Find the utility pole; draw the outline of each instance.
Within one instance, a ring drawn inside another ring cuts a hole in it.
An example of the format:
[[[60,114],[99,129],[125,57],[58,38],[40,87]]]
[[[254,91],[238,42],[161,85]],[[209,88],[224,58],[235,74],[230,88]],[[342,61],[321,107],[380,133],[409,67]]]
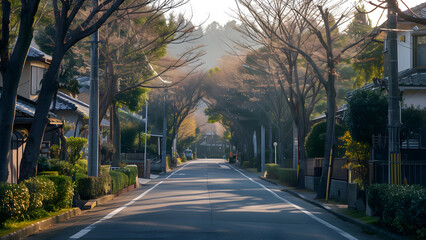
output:
[[[98,30],[91,35],[91,60],[90,83],[90,96],[89,119],[89,136],[88,151],[89,149],[88,158],[88,175],[96,177],[98,176],[98,167],[99,145],[99,73],[99,61],[98,63],[99,56],[98,41],[99,39]],[[98,6],[98,0],[92,0],[92,7],[95,8]]]
[[[147,161],[147,134],[148,116],[148,99],[146,99],[146,103],[145,126],[144,146],[144,178],[147,178],[148,174]]]
[[[167,135],[167,116],[166,100],[167,88],[165,88],[164,91],[164,100],[163,119],[163,130],[162,149],[162,161],[161,168],[162,172],[166,172],[166,153]]]
[[[261,126],[261,172],[264,173],[265,171],[265,128],[263,124]]]
[[[398,67],[397,44],[397,34],[395,30],[397,27],[397,18],[395,1],[391,0],[388,0],[388,27],[387,40],[388,62],[388,88],[389,92],[388,97],[388,125],[389,137],[388,158],[389,162],[388,169],[388,184],[401,184],[401,164],[400,141],[400,127],[401,123],[400,108],[400,94],[398,84]]]

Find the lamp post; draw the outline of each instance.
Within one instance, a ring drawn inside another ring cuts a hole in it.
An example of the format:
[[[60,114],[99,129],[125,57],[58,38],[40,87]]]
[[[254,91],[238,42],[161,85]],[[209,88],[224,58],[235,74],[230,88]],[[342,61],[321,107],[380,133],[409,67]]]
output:
[[[166,113],[167,115],[166,100],[167,88],[165,88],[164,91],[164,100],[163,119],[163,130],[162,149],[162,161],[161,168],[162,172],[166,172],[166,156],[167,132],[167,118]]]
[[[275,164],[277,164],[277,153],[276,149],[277,145],[277,142],[274,142],[273,145],[274,145],[275,157]]]

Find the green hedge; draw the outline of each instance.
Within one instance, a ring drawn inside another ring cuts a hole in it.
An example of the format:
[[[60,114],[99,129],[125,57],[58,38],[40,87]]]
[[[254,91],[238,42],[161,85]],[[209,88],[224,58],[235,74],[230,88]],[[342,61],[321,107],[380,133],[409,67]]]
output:
[[[132,185],[136,183],[136,178],[138,175],[138,170],[136,166],[127,166],[123,168],[120,168],[118,171],[123,173],[127,175],[127,181],[126,186],[128,186]]]
[[[54,183],[56,187],[57,193],[54,200],[54,204],[56,208],[68,208],[72,207],[72,201],[74,193],[74,189],[73,184],[71,177],[67,176],[47,176],[47,178],[54,182]]]
[[[113,184],[112,191],[115,194],[119,192],[122,189],[127,186],[128,178],[128,177],[125,173],[118,171],[110,171],[109,174],[111,176],[112,184]]]
[[[3,225],[4,222],[9,219],[18,219],[22,217],[30,206],[30,194],[27,188],[24,184],[18,184],[0,183],[0,225]]]
[[[279,181],[280,181],[291,186],[296,186],[297,184],[297,173],[296,169],[286,168],[279,168],[278,171]]]
[[[419,238],[426,239],[426,189],[420,186],[415,185],[411,186],[380,184],[373,184],[368,189],[368,203],[374,214],[380,217],[381,223],[392,230],[404,234],[415,235]]]
[[[54,203],[57,194],[57,190],[54,182],[46,177],[42,176],[32,177],[22,182],[25,184],[28,190],[30,195],[30,199],[29,210],[30,211],[47,206]]]
[[[243,161],[242,163],[242,167],[245,168],[250,168],[251,166],[250,167],[250,162],[248,161]]]
[[[110,190],[110,186],[111,178],[109,175],[102,175],[98,177],[93,177],[91,176],[84,178],[79,179],[77,183],[77,190],[79,195],[81,199],[85,200],[94,199],[101,196],[108,194]]]
[[[265,176],[266,178],[275,179],[279,179],[278,170],[280,167],[280,165],[276,164],[265,164]]]
[[[57,176],[59,175],[58,171],[44,171],[43,172],[39,172],[38,171],[37,176]]]

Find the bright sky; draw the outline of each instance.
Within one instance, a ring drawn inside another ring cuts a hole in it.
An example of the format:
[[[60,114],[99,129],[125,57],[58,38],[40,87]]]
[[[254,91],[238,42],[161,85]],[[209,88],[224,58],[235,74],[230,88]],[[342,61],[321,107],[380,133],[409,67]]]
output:
[[[189,0],[189,3],[182,7],[176,10],[185,14],[186,17],[189,18],[192,10],[193,16],[192,22],[196,25],[198,25],[205,22],[204,27],[211,23],[211,22],[215,21],[222,25],[229,21],[234,20],[233,15],[234,15],[233,11],[236,7],[235,0]],[[419,5],[426,0],[403,0],[409,7],[413,7]],[[378,18],[380,17],[381,11],[377,10],[370,15],[370,19],[371,19],[374,26],[377,22]],[[406,10],[406,7],[398,0],[400,2],[400,6],[402,10]],[[367,2],[366,5],[367,10],[372,9]],[[381,22],[385,21],[386,14],[381,18]],[[350,0],[349,3],[356,0]]]

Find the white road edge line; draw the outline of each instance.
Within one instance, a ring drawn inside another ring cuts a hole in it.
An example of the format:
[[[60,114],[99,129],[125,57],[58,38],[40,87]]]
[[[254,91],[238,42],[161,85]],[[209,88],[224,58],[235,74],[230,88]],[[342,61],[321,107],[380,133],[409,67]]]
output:
[[[78,232],[70,237],[68,238],[71,239],[78,239],[82,237],[88,233],[93,229],[94,229],[97,224],[103,221],[111,218],[115,215],[129,206],[146,195],[147,194],[152,190],[154,189],[159,185],[163,183],[163,181],[160,181],[160,182],[156,184],[152,187],[132,200],[127,203],[121,207],[120,207],[116,209],[99,220],[91,224]],[[176,171],[175,171],[171,174],[164,179],[166,179],[170,178],[172,176],[176,173],[185,168],[190,163],[187,163],[184,165]]]
[[[277,194],[273,191],[266,187],[262,184],[255,181],[251,178],[247,176],[243,173],[232,166],[228,164],[228,166],[229,166],[233,169],[252,182],[258,185],[264,189],[280,200],[289,204],[296,208],[310,217],[315,220],[319,222],[329,228],[335,231],[346,238],[350,240],[358,240],[357,238],[344,231],[333,225],[319,218],[310,212],[299,206],[283,198]]]

